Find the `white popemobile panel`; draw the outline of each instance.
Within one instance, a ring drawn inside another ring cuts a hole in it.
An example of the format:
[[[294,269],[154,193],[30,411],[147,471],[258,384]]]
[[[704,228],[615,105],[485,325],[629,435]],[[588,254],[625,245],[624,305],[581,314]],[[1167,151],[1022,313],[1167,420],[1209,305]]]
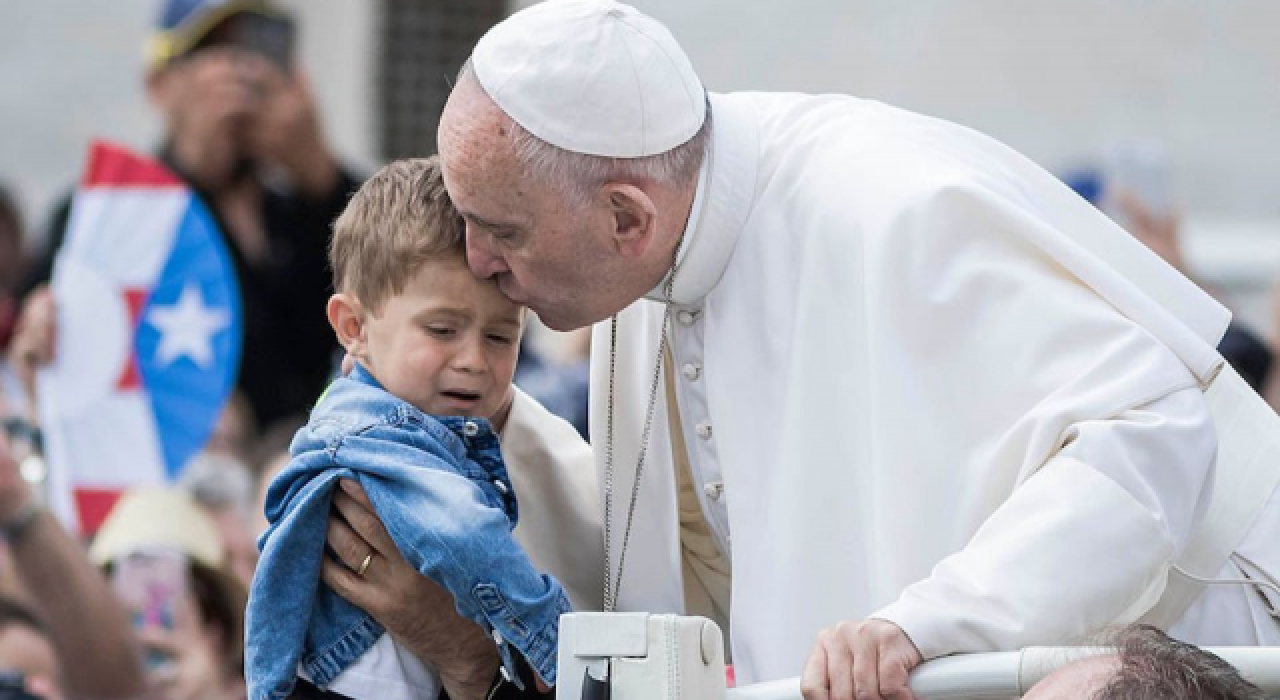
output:
[[[802,700],[798,677],[726,690],[722,635],[716,623],[704,618],[642,613],[574,613],[561,617],[558,696],[567,700]],[[939,658],[922,664],[911,673],[911,691],[921,700],[973,700],[1020,697],[1056,669],[1080,659],[1110,651],[1104,647],[1033,647],[1013,652],[970,654]],[[1235,666],[1244,677],[1268,692],[1280,694],[1280,647],[1221,647],[1208,650]]]

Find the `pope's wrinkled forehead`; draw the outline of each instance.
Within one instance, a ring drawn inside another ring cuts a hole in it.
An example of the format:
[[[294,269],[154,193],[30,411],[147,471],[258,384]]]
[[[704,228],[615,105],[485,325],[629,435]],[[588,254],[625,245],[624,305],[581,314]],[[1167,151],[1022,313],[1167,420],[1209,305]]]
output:
[[[452,190],[457,184],[451,180],[469,180],[490,172],[499,173],[512,170],[516,165],[512,133],[512,122],[484,92],[474,79],[464,76],[452,92],[442,115],[437,138],[443,171],[451,196],[456,196]]]

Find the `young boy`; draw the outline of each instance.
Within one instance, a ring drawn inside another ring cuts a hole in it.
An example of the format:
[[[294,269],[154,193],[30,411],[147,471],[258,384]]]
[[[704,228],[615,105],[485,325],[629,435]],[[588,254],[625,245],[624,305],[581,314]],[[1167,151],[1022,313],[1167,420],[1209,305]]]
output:
[[[263,555],[252,586],[247,619],[246,672],[251,700],[278,700],[289,695],[299,674],[321,689],[330,686],[380,640],[384,630],[373,619],[319,584],[332,493],[340,477],[359,481],[404,558],[453,594],[459,613],[480,625],[493,636],[510,677],[517,678],[514,650],[547,685],[555,684],[558,617],[571,607],[559,582],[536,571],[510,533],[518,516],[515,497],[492,427],[482,415],[503,419],[509,407],[524,310],[507,300],[492,281],[477,280],[466,267],[462,223],[448,201],[436,158],[392,162],[361,187],[336,223],[330,251],[336,293],[328,303],[328,319],[356,366],[328,388],[290,448],[292,460],[268,489],[266,513],[270,526],[259,543]],[[346,562],[362,577],[378,556],[372,551],[360,562]]]

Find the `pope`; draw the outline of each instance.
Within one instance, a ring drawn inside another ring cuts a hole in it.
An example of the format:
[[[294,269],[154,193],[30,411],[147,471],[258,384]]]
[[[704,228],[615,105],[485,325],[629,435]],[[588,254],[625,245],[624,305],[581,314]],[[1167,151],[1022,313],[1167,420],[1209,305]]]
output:
[[[1068,642],[1098,629],[1164,614],[1174,636],[1200,644],[1280,644],[1280,625],[1261,585],[1198,586],[1173,574],[1208,517],[1231,422],[1217,423],[1205,388],[1239,380],[1214,350],[1230,314],[1039,167],[994,140],[960,126],[851,96],[708,92],[668,29],[629,6],[603,0],[559,0],[530,6],[494,28],[478,43],[445,108],[438,137],[447,189],[466,222],[469,267],[558,330],[594,325],[591,430],[604,503],[607,609],[704,613],[728,631],[739,684],[800,675],[806,698],[907,698],[907,673],[925,658]],[[1269,487],[1248,518],[1207,573],[1236,581],[1264,581],[1280,572],[1280,501]],[[466,662],[423,641],[414,650],[448,666]],[[385,618],[422,613],[408,598]]]

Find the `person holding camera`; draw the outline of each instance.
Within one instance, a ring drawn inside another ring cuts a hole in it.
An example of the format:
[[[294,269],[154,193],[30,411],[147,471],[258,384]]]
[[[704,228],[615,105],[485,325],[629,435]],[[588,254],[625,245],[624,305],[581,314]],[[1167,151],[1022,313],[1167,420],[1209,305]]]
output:
[[[164,119],[165,137],[159,152],[160,160],[193,187],[211,209],[223,233],[240,282],[245,318],[245,350],[237,384],[262,428],[290,416],[304,414],[326,383],[336,348],[323,313],[329,282],[326,254],[329,226],[359,183],[337,161],[325,139],[312,94],[293,57],[294,25],[284,12],[266,0],[165,0],[148,48],[147,94]],[[27,320],[20,322],[10,359],[30,390],[36,368],[52,360],[54,331],[53,299],[44,285],[50,277],[54,256],[62,240],[71,210],[68,197],[55,213],[49,246],[28,276]]]
[[[100,698],[132,698],[143,688],[144,680],[140,650],[123,607],[117,602],[108,584],[90,562],[82,546],[41,503],[20,472],[19,456],[9,437],[18,424],[7,419],[0,434],[0,572],[14,596],[0,596],[0,699],[18,677],[23,681],[16,687],[34,691],[37,696],[55,698],[64,694]],[[0,416],[12,417],[8,405],[0,396]],[[7,687],[3,672],[11,672]]]

